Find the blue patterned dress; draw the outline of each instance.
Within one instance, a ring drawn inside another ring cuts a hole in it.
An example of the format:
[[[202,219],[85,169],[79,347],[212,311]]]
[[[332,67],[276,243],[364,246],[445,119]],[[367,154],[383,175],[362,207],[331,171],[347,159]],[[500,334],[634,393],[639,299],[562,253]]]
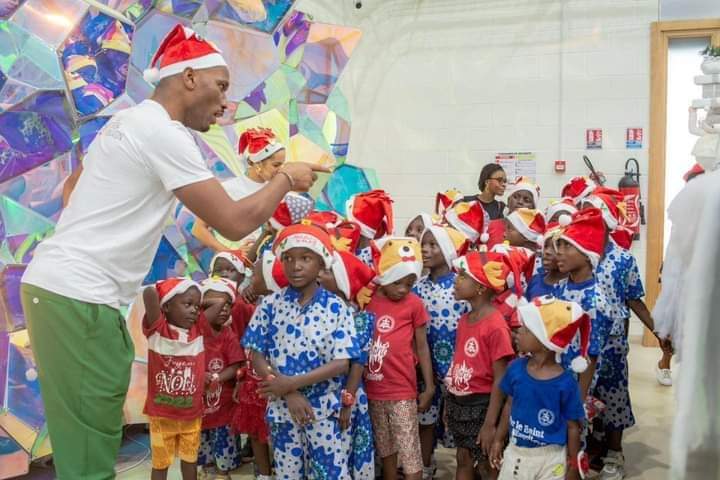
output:
[[[256,310],[243,338],[244,347],[263,354],[274,369],[287,376],[305,374],[334,360],[355,358],[359,356],[352,312],[339,297],[319,287],[314,296],[306,305],[299,305],[300,292],[291,286],[264,298]],[[299,390],[308,400],[314,412],[315,421],[303,427],[293,423],[286,401],[279,397],[268,402],[267,420],[270,428],[277,479],[335,479],[348,477],[348,453],[338,421],[341,404],[340,393],[347,377],[342,375]]]

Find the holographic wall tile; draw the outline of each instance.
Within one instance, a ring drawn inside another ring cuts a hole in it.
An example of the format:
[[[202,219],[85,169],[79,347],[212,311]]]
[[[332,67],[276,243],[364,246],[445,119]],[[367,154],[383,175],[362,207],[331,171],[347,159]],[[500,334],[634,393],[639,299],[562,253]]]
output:
[[[10,332],[25,328],[25,319],[20,299],[20,293],[21,279],[25,269],[25,265],[5,265],[4,267],[0,266],[0,307],[2,307],[2,311],[0,311],[0,331],[6,331]]]
[[[89,4],[80,0],[26,0],[11,18],[12,22],[17,26],[36,35],[49,46],[55,48],[63,42],[89,8]]]
[[[296,0],[207,0],[206,5],[211,14],[211,18],[220,20],[268,34],[274,32],[282,20],[286,17]]]

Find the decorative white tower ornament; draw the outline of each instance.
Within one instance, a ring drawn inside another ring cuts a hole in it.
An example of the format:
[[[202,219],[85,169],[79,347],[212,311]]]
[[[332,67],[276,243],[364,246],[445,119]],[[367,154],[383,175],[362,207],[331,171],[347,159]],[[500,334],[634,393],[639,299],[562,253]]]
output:
[[[699,137],[692,151],[692,155],[696,157],[696,161],[708,171],[716,169],[720,164],[720,47],[711,45],[701,52],[704,58],[700,68],[705,75],[695,76],[694,83],[702,87],[702,98],[693,100],[689,112],[689,132]],[[697,113],[698,109],[704,109],[706,113],[705,118],[699,122]]]

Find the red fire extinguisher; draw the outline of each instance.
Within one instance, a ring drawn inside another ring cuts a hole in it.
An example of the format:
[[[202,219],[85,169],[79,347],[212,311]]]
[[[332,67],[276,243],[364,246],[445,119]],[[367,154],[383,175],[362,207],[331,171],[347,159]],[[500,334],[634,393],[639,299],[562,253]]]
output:
[[[618,190],[623,194],[626,207],[626,219],[620,224],[633,233],[633,240],[639,239],[640,224],[645,225],[644,207],[641,201],[641,195],[639,179],[640,175],[638,161],[634,158],[630,158],[626,161],[625,168],[625,174],[620,180],[618,186]],[[634,162],[634,171],[630,167]]]

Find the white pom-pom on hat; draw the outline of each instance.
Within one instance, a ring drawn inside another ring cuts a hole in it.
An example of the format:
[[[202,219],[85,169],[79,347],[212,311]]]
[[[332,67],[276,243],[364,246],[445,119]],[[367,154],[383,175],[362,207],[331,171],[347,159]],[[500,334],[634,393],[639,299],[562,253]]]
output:
[[[588,362],[586,358],[582,356],[576,356],[571,362],[570,366],[573,371],[577,373],[581,373],[585,371],[589,366]]]
[[[564,227],[569,225],[570,224],[572,220],[570,215],[564,214],[565,215],[561,215],[558,219],[558,223],[562,226]]]
[[[484,233],[480,235],[479,241],[484,244],[486,244],[489,240],[490,238],[488,233]]]
[[[27,381],[32,382],[36,380],[38,376],[37,370],[34,368],[28,368],[25,373],[25,377]]]
[[[157,68],[149,68],[143,71],[143,79],[147,82],[153,84],[157,83],[159,80],[160,74],[160,70]]]

